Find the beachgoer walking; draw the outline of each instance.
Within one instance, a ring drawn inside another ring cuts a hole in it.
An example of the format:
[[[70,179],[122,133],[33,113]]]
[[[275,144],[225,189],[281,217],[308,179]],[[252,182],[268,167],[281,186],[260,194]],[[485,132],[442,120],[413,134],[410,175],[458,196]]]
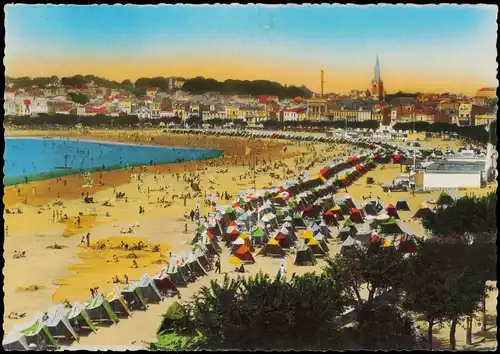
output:
[[[81,220],[80,216],[77,216],[77,228],[80,228]]]
[[[194,219],[195,214],[194,210],[191,210],[190,214],[189,215],[191,219],[191,221],[194,221]]]
[[[217,273],[221,274],[221,263],[219,258],[218,257],[215,263],[216,269],[215,268],[215,273]]]
[[[90,245],[90,233],[89,231],[86,235],[86,244],[88,248]]]
[[[282,280],[284,280],[286,277],[286,272],[284,264],[281,264],[279,269],[278,272],[278,277]]]

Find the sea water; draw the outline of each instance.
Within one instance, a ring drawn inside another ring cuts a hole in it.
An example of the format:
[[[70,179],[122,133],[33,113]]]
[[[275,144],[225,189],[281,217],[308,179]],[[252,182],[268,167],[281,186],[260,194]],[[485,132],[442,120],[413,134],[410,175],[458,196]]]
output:
[[[31,181],[84,172],[124,168],[132,166],[156,164],[163,164],[193,160],[200,160],[219,157],[222,153],[218,150],[204,149],[195,149],[114,143],[105,143],[74,140],[21,138],[5,138],[4,165],[4,185],[10,185],[24,182],[26,177]]]

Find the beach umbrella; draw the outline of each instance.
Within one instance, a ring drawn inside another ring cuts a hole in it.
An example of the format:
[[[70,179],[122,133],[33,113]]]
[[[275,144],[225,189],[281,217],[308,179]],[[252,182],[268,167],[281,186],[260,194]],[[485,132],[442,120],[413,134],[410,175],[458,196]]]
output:
[[[235,256],[231,256],[229,259],[229,263],[231,264],[238,265],[242,264],[243,262],[242,260]]]

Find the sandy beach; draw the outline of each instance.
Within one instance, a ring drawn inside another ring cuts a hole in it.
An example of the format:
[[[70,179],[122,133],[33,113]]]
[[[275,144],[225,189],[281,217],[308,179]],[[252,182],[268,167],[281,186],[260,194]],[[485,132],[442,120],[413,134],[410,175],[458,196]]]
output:
[[[354,147],[338,144],[261,140],[246,140],[242,138],[192,136],[164,133],[160,130],[128,131],[101,130],[85,134],[75,131],[8,131],[6,136],[64,137],[100,141],[131,142],[167,146],[220,149],[224,152],[224,157],[212,160],[149,166],[139,182],[134,173],[127,169],[91,174],[96,187],[84,187],[85,176],[74,175],[5,188],[4,202],[7,208],[21,208],[22,214],[3,214],[8,231],[4,241],[5,311],[3,329],[7,332],[13,325],[25,322],[38,312],[47,310],[55,301],[86,301],[90,296],[89,288],[98,287],[104,294],[114,288],[112,277],[116,275],[121,279],[126,274],[130,280],[136,280],[143,274],[154,275],[168,259],[168,253],[188,250],[196,228],[196,223],[183,218],[200,203],[202,216],[213,210],[206,205],[204,193],[226,192],[233,197],[228,200],[216,200],[221,205],[232,203],[239,191],[254,188],[254,178],[248,166],[257,157],[259,166],[272,165],[272,169],[256,174],[255,187],[261,189],[296,175],[301,165],[311,172],[318,172],[323,163],[352,151]],[[158,305],[151,305],[148,311],[134,313],[132,317],[108,328],[100,328],[98,333],[81,338],[80,345],[140,345],[142,341],[153,341],[162,315],[174,299],[167,299]],[[410,218],[423,201],[437,198],[439,192],[411,194],[407,192],[384,193],[378,184],[366,185],[366,177],[373,177],[377,183],[392,181],[400,172],[399,165],[387,165],[373,169],[347,189],[354,201],[362,202],[365,196],[379,197],[384,204],[395,203],[401,198],[406,199],[412,211],[400,213],[401,218],[420,237],[425,232],[419,222]],[[487,304],[489,320],[487,333],[478,333],[480,327],[474,327],[473,341],[477,347],[492,348],[496,346],[496,295],[491,294]],[[185,301],[203,285],[208,285],[210,280],[223,278],[225,272],[237,276],[232,271],[234,267],[228,263],[228,253],[225,248],[222,254],[222,275],[212,272],[180,291]],[[247,266],[248,274],[255,274],[260,270],[275,275],[280,264],[280,260],[258,256],[255,264]],[[320,270],[323,262],[314,267],[295,267],[292,255],[287,258],[287,274],[300,274],[315,269]],[[436,344],[442,348],[447,348],[448,330],[435,330]],[[201,193],[196,193],[183,179],[183,175],[198,176]],[[150,245],[142,250],[127,251],[119,247],[122,241],[130,245],[142,242]],[[471,193],[482,195],[495,189],[495,184],[483,189],[459,191],[460,195]],[[465,331],[457,330],[457,347],[465,346]],[[7,316],[12,312],[27,313],[24,319],[12,319]],[[67,215],[67,219],[59,221],[53,219],[54,210]],[[337,253],[341,246],[335,241],[329,245],[331,255]],[[82,200],[82,193],[93,196],[95,203],[87,204]],[[16,250],[26,251],[26,257],[17,259],[12,258]],[[90,232],[90,248],[82,244],[82,238]],[[128,201],[115,199],[116,191],[125,193]],[[74,222],[81,212],[80,228]],[[140,205],[146,210],[144,214],[137,213]],[[98,241],[108,246],[98,250]],[[158,246],[158,251],[152,252],[152,246]],[[102,206],[108,200],[112,206]],[[132,268],[134,258],[138,267]],[[296,165],[296,158],[304,160]],[[55,243],[63,248],[54,248]],[[252,152],[246,156],[247,148]]]

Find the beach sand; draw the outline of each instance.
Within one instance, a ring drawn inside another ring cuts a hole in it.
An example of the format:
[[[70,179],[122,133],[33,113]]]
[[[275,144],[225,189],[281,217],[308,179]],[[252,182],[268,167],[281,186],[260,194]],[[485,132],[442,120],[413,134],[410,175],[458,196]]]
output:
[[[83,188],[84,178],[80,176],[65,176],[66,186],[53,180],[39,181],[19,186],[22,190],[18,198],[15,186],[5,188],[4,202],[9,208],[20,204],[23,214],[3,214],[9,230],[4,243],[5,308],[4,331],[29,319],[36,313],[48,309],[55,300],[84,301],[90,297],[89,288],[98,286],[100,291],[107,292],[115,286],[110,279],[117,274],[121,280],[126,273],[130,280],[137,280],[143,274],[155,275],[169,252],[188,251],[197,225],[182,218],[200,202],[202,216],[212,210],[203,203],[203,196],[186,200],[186,206],[181,198],[171,199],[172,195],[191,192],[180,177],[178,181],[174,173],[187,171],[200,173],[200,188],[204,191],[225,191],[234,196],[229,201],[217,201],[222,205],[231,203],[238,191],[254,187],[253,175],[248,175],[248,165],[253,156],[244,156],[247,145],[261,159],[285,162],[295,173],[294,158],[304,154],[306,163],[313,159],[316,163],[309,171],[318,172],[324,162],[336,156],[343,156],[351,147],[330,144],[259,141],[247,141],[243,139],[168,135],[156,130],[136,132],[96,131],[82,137],[78,132],[14,132],[24,136],[80,137],[94,140],[127,141],[186,147],[218,148],[224,151],[225,157],[214,161],[201,161],[150,167],[140,183],[131,177],[130,171],[121,170],[102,173],[103,188]],[[153,341],[162,316],[173,299],[168,299],[157,305],[151,305],[148,311],[134,313],[133,317],[108,328],[100,328],[98,333],[81,338],[80,345],[139,345],[141,341]],[[399,165],[386,165],[384,169],[378,168],[372,171],[348,188],[348,194],[360,203],[371,192],[373,198],[379,196],[383,203],[395,203],[400,198],[405,198],[411,208],[411,212],[401,212],[401,217],[406,223],[421,201],[437,198],[438,192],[422,194],[399,193],[385,194],[379,185],[366,186],[366,177],[372,177],[380,183],[392,181],[399,173]],[[159,253],[141,251],[137,257],[138,269],[131,268],[131,259],[126,257],[130,252],[114,249],[96,250],[78,245],[87,231],[91,233],[91,243],[109,240],[116,245],[123,241],[129,244],[140,241],[162,245]],[[273,276],[277,273],[281,260],[257,256],[255,264],[246,267],[248,274],[255,274],[261,270]],[[201,286],[209,284],[212,279],[222,279],[224,275],[216,275],[211,270],[208,275],[180,290],[184,301],[190,298]],[[280,167],[275,172],[282,178],[274,179],[264,173],[256,175],[255,185],[259,189],[286,178]],[[316,267],[293,267],[294,254],[287,257],[287,276],[321,269],[322,259]],[[222,258],[222,271],[234,276],[234,266],[228,263],[228,250],[224,248]],[[53,222],[52,210],[59,210],[68,215],[68,222]],[[81,198],[81,192],[93,194],[96,204],[85,204]],[[32,185],[36,185],[37,195],[28,197],[28,203],[23,205],[23,193],[31,192]],[[113,189],[126,193],[128,200],[115,201]],[[416,234],[422,236],[423,231],[418,221],[408,224]],[[12,311],[26,314],[26,318],[15,320],[7,317]],[[26,258],[13,259],[14,250],[26,250]],[[341,250],[337,240],[329,245],[331,255]],[[76,227],[72,219],[82,212],[80,229]],[[121,229],[133,228],[133,234],[120,234]],[[63,206],[52,206],[58,194]],[[60,249],[49,249],[55,242],[66,247]],[[41,288],[35,291],[20,291],[34,285]],[[158,198],[167,197],[169,203],[157,203]],[[488,189],[468,191],[483,195]],[[138,215],[139,205],[144,206],[145,214]],[[113,204],[110,208],[100,205],[107,200]],[[114,253],[119,257],[119,262],[110,262]],[[99,173],[93,173],[94,182],[99,180]],[[446,338],[448,333],[439,334],[436,330],[436,336]],[[229,168],[227,173],[220,173],[221,168]],[[488,300],[489,307],[492,301],[496,304],[496,297]],[[342,197],[346,192],[340,192],[338,198]],[[241,182],[238,177],[246,174]],[[495,310],[489,315],[497,316]],[[240,164],[233,164],[236,158]],[[317,153],[313,156],[313,146]],[[286,144],[287,152],[282,151]]]

